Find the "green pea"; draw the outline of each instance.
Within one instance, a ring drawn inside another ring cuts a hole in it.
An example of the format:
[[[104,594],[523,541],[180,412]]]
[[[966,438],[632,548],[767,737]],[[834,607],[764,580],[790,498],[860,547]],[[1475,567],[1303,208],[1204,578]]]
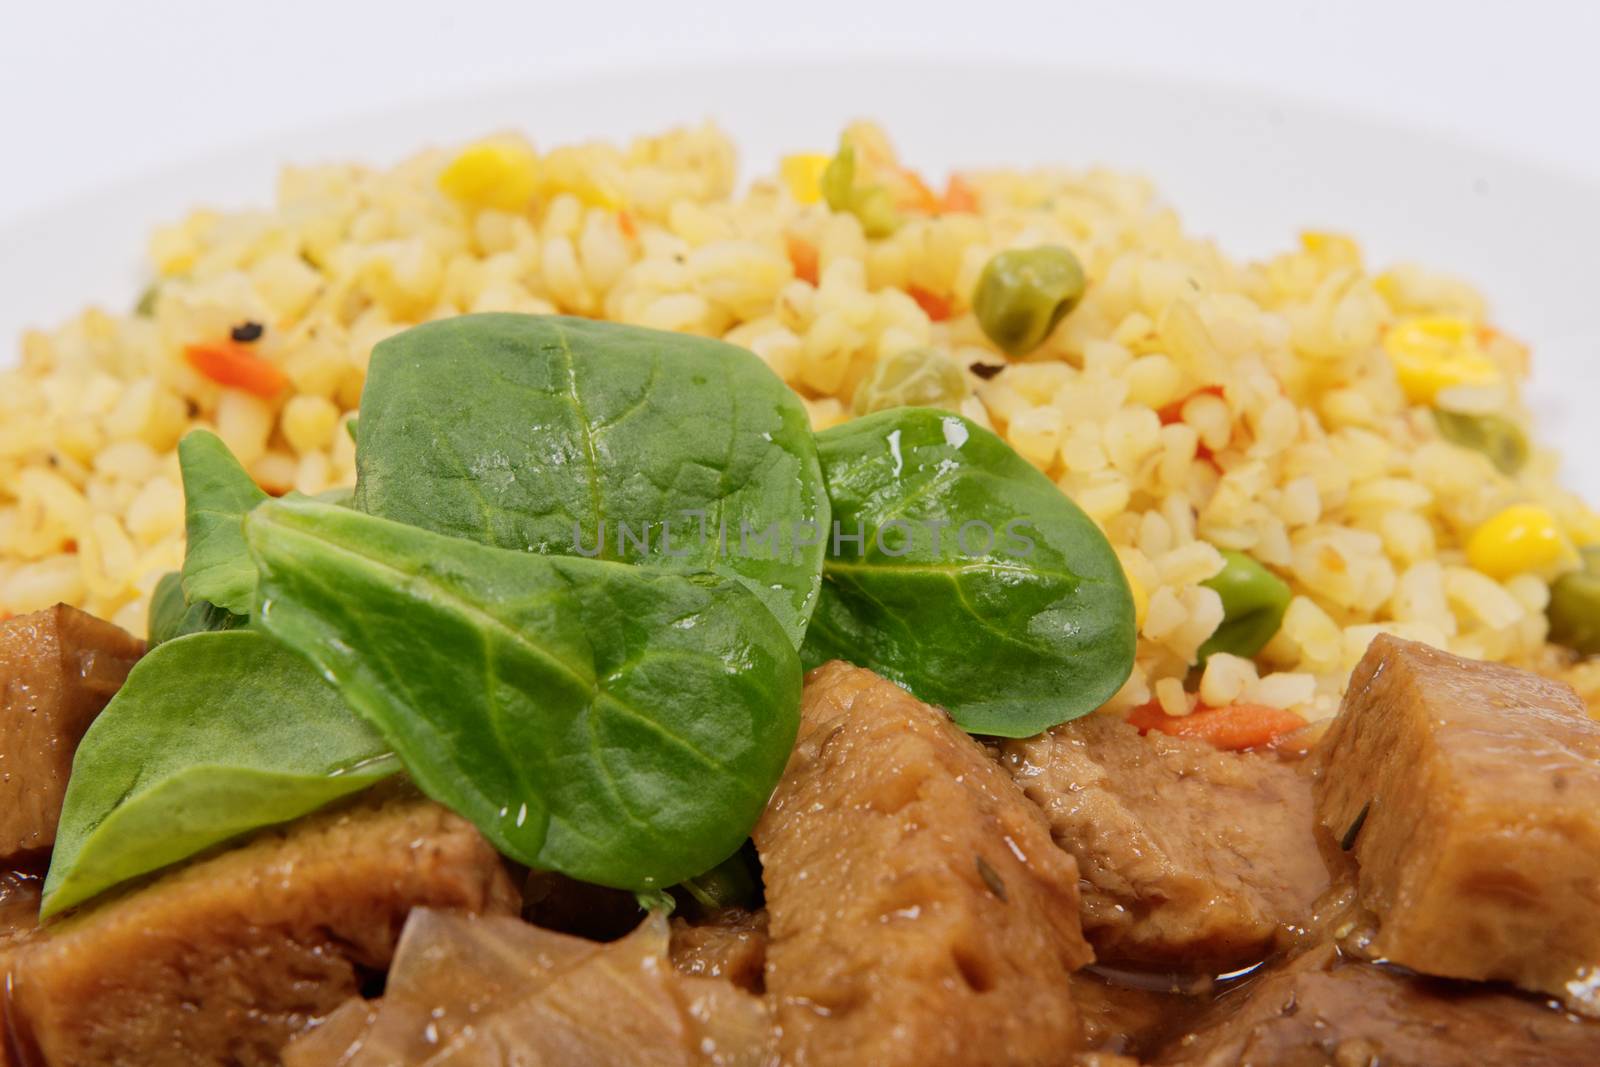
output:
[[[854,188],[856,165],[854,145],[843,139],[838,150],[825,167],[819,180],[819,188],[824,200],[833,212],[846,212],[850,210]]]
[[[902,218],[887,187],[875,185],[859,189],[852,210],[862,225],[864,235],[869,238],[881,238],[890,236],[901,226]]]
[[[993,256],[983,270],[973,298],[973,308],[982,329],[995,344],[1010,355],[1021,356],[1038,347],[1081,299],[1086,285],[1082,265],[1068,248],[1047,244],[1033,248],[1004,251]]]
[[[1450,443],[1483,453],[1502,473],[1513,475],[1525,465],[1529,452],[1529,446],[1526,434],[1514,420],[1499,414],[1473,414],[1441,410],[1434,410],[1434,418],[1441,437]]]
[[[853,403],[855,415],[863,415],[902,406],[933,407],[956,411],[969,393],[966,377],[960,364],[951,356],[931,348],[912,348],[877,361],[856,388]]]
[[[855,214],[867,238],[886,238],[898,229],[902,221],[889,190],[881,185],[858,186],[856,182],[856,158],[854,146],[844,138],[838,151],[825,168],[819,182],[820,190],[831,211]]]
[[[1289,586],[1252,557],[1236,551],[1222,550],[1224,565],[1222,571],[1202,584],[1220,593],[1225,615],[1218,629],[1199,649],[1201,660],[1220,652],[1248,658],[1258,653],[1277,633],[1292,596]]]
[[[1585,655],[1600,654],[1600,547],[1589,547],[1582,550],[1583,568],[1562,575],[1552,585],[1547,611],[1550,640]]]

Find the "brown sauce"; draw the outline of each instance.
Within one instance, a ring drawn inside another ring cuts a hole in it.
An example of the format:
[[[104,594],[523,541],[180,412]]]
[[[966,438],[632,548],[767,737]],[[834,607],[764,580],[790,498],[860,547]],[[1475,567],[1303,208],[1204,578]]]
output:
[[[1129,970],[1093,964],[1073,976],[1072,995],[1083,1027],[1085,1047],[1090,1051],[1117,1054],[1146,1060],[1189,1031],[1194,1024],[1225,998],[1240,993],[1267,969],[1266,962],[1223,975],[1211,975]]]

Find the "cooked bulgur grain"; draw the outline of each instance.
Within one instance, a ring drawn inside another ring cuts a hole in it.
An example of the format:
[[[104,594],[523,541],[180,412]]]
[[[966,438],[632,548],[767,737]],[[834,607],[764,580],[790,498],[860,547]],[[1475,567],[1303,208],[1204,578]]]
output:
[[[1406,264],[1373,274],[1353,241],[1332,233],[1305,233],[1299,247],[1262,263],[1240,263],[1188,233],[1145,181],[1102,170],[964,172],[940,198],[899,162],[876,127],[848,129],[860,163],[899,198],[899,226],[871,240],[854,213],[830,210],[817,188],[827,156],[799,154],[736,194],[733,145],[709,125],[616,145],[576,144],[541,154],[515,135],[419,155],[387,171],[347,165],[286,169],[270,210],[196,213],[153,234],[149,253],[157,279],[143,310],[119,316],[93,308],[55,331],[24,336],[19,368],[0,374],[0,615],[67,601],[141,633],[152,585],[182,561],[182,502],[174,445],[191,426],[214,428],[268,491],[316,493],[354,480],[354,448],[343,426],[358,403],[371,346],[416,322],[474,311],[566,312],[721,337],[753,350],[802,395],[818,429],[850,418],[859,385],[878,361],[923,348],[963,369],[964,391],[950,405],[1002,434],[1103,526],[1135,584],[1141,630],[1137,669],[1111,706],[1123,709],[1155,699],[1171,713],[1188,713],[1196,651],[1223,619],[1218,593],[1201,584],[1221,568],[1220,548],[1250,553],[1295,590],[1280,631],[1255,661],[1217,654],[1192,684],[1206,704],[1242,701],[1294,708],[1313,719],[1332,715],[1346,675],[1374,634],[1385,630],[1471,655],[1567,671],[1588,693],[1600,692],[1600,674],[1545,644],[1549,565],[1600,536],[1600,520],[1554,482],[1555,457],[1536,450],[1516,475],[1440,436],[1430,408],[1500,415],[1526,431],[1516,385],[1527,369],[1527,350],[1487,322],[1485,303],[1465,284]],[[996,251],[1042,245],[1071,248],[1089,279],[1082,301],[1036,350],[1012,361],[995,349],[970,310],[975,284]],[[1471,566],[1466,545],[1492,519],[1514,505],[1535,505],[1549,516],[1554,543],[1527,569],[1495,543],[1497,578]],[[185,358],[187,348],[231,340],[288,384],[268,395],[217,385]]]

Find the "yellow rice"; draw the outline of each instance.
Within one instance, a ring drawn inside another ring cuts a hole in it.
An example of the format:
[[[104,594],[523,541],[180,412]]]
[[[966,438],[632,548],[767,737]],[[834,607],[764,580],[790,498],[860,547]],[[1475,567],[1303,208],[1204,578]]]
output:
[[[1487,327],[1484,301],[1464,283],[1408,265],[1373,273],[1352,241],[1320,232],[1266,263],[1233,262],[1214,243],[1190,236],[1146,181],[1105,170],[965,173],[979,210],[914,217],[888,238],[869,242],[856,219],[815,200],[815,162],[801,157],[736,193],[734,148],[719,130],[701,126],[631,143],[570,146],[540,156],[514,137],[490,142],[537,164],[525,210],[470,205],[441,189],[440,177],[462,149],[426,151],[389,170],[343,165],[285,169],[269,210],[196,213],[153,234],[149,255],[158,286],[149,315],[89,310],[60,328],[23,337],[20,368],[0,374],[0,613],[22,613],[65,600],[141,633],[153,583],[181,563],[183,514],[174,445],[193,426],[213,428],[268,490],[315,492],[354,481],[353,446],[342,425],[357,406],[372,345],[416,322],[475,311],[566,312],[724,338],[753,350],[801,394],[818,429],[848,418],[855,386],[875,359],[930,345],[968,365],[1005,363],[970,314],[969,298],[986,259],[1007,247],[1063,242],[1081,257],[1090,281],[1085,299],[1040,350],[988,380],[972,374],[962,413],[1000,432],[1104,527],[1136,587],[1140,610],[1138,666],[1114,707],[1154,700],[1184,712],[1189,690],[1209,705],[1245,700],[1330,716],[1349,669],[1381,629],[1478,657],[1568,667],[1545,643],[1549,573],[1494,579],[1467,565],[1464,539],[1505,505],[1531,501],[1549,509],[1575,545],[1595,540],[1600,522],[1554,482],[1555,457],[1539,451],[1515,479],[1498,473],[1482,455],[1442,442],[1426,409],[1409,403],[1382,342],[1386,328],[1429,314]],[[1296,594],[1279,635],[1255,660],[1215,655],[1200,678],[1188,677],[1197,649],[1223,617],[1218,594],[1201,584],[1221,567],[1218,547],[1246,550],[1288,579]],[[217,340],[245,320],[266,324],[256,352],[285,370],[291,387],[272,402],[206,381],[182,357],[186,345]],[[1484,330],[1482,349],[1506,384],[1463,399],[1525,421],[1514,385],[1526,372],[1527,351],[1505,335]],[[817,249],[819,285],[795,278],[790,241]],[[850,131],[866,157],[893,158],[880,131],[862,125]],[[950,301],[949,321],[931,322],[911,289]]]

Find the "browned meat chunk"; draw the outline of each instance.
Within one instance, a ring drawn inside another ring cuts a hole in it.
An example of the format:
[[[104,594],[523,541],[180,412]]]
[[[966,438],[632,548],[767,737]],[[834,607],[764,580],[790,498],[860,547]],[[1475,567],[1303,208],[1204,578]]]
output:
[[[1600,1015],[1600,730],[1570,687],[1527,672],[1459,658],[1419,644],[1381,635],[1354,671],[1343,709],[1324,741],[1317,804],[1323,822],[1336,836],[1353,835],[1360,899],[1380,920],[1371,953],[1424,973],[1458,978],[1503,980],[1565,998],[1572,1007]]]
[[[1289,930],[1304,920],[1328,882],[1328,872],[1317,843],[1309,777],[1278,755],[1224,752],[1200,741],[1152,733],[1144,737],[1119,719],[1095,714],[1037,737],[1005,744],[1004,762],[1028,796],[1045,811],[1056,843],[1074,856],[1085,881],[1083,927],[1100,960],[1215,973],[1262,959]]]
[[[386,967],[407,914],[417,904],[504,912],[516,909],[516,895],[496,853],[468,823],[431,802],[396,796],[319,814],[164,876],[152,884],[66,920],[12,958],[10,1015],[16,1038],[41,1063],[53,1066],[275,1064],[287,1038],[358,991],[364,972]]]
[[[1479,1067],[1490,1064],[1523,1067],[1591,1067],[1600,1061],[1600,1025],[1557,1010],[1543,1003],[1487,987],[1404,976],[1367,963],[1342,961],[1332,948],[1311,952],[1240,993],[1226,997],[1195,1031],[1172,1044],[1155,1062],[1173,1067]]]
[[[0,873],[0,986],[9,969],[11,958],[25,946],[39,928],[37,919],[43,879],[43,870],[26,869]],[[0,1067],[12,1067],[13,1061],[4,1023],[0,1019]]]
[[[691,923],[675,917],[671,925],[671,958],[676,968],[686,975],[727,979],[740,988],[759,993],[764,989],[763,973],[767,943],[767,917],[765,911],[750,912],[740,908],[727,908],[705,921]]]
[[[1092,958],[1079,928],[1077,872],[1070,856],[1053,846],[1043,818],[987,754],[943,714],[868,671],[832,662],[807,679],[797,748],[754,837],[763,862],[770,929],[765,982],[776,1008],[785,1062],[792,1064],[961,1065],[1061,1063],[1077,1045],[1080,1030],[1068,987],[1069,974]]]
[[[65,605],[0,623],[0,859],[51,848],[75,750],[85,731],[122,683],[144,648],[143,643],[112,624]]]

